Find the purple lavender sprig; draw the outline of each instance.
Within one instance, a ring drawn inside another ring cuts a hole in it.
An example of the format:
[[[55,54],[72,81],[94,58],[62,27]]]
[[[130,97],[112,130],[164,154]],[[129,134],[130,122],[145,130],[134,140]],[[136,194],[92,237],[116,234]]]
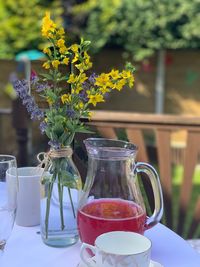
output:
[[[61,148],[61,145],[58,141],[54,140],[50,140],[48,143],[50,146],[57,150]]]
[[[72,118],[72,119],[76,117],[76,113],[73,109],[69,109],[67,106],[66,113],[66,114],[68,118]]]
[[[92,73],[88,79],[87,81],[86,81],[82,84],[83,90],[80,92],[79,97],[82,101],[86,103],[89,100],[87,94],[87,90],[89,90],[95,86],[95,83],[97,75],[94,73]]]
[[[18,95],[22,100],[22,102],[26,107],[27,110],[30,114],[32,120],[41,120],[43,117],[44,119],[44,112],[40,110],[38,106],[35,102],[34,98],[30,95],[29,96],[28,90],[29,90],[27,81],[26,80],[22,80],[14,79],[10,82],[12,82],[14,88]]]
[[[39,126],[41,133],[44,134],[48,126],[46,122],[44,121],[42,121]]]
[[[39,76],[33,76],[33,77],[30,82],[31,82],[31,87],[35,88],[36,92],[40,93],[45,91],[46,90],[50,89],[53,87],[47,83],[41,82],[38,77]]]
[[[94,85],[95,81],[96,83],[96,77],[99,76],[94,73],[92,73],[89,78],[88,81],[89,79],[90,85]]]

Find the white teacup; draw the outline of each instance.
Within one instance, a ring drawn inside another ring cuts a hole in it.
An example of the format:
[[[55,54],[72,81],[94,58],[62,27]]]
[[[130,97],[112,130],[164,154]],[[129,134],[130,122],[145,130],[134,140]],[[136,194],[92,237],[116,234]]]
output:
[[[18,173],[19,188],[18,192],[17,201],[17,205],[16,224],[22,226],[34,226],[40,224],[40,179],[43,172],[43,168],[33,167],[22,167],[17,169]]]
[[[82,244],[81,249],[80,255],[81,259],[87,266],[96,267],[115,267],[113,266],[122,267],[150,267],[151,245],[151,241],[146,237],[142,235],[133,232],[117,231],[105,233],[97,237],[95,241],[95,246],[90,245],[85,243]],[[88,252],[87,252],[89,248],[95,256],[93,258]]]

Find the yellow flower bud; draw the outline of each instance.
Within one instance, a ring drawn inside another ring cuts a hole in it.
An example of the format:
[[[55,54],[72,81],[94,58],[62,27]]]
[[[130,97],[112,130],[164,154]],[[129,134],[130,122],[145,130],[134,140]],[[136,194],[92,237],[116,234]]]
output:
[[[47,47],[43,49],[43,53],[50,55],[51,54],[51,50]]]
[[[58,35],[59,35],[61,36],[65,34],[64,28],[61,27],[58,31]]]
[[[77,78],[74,74],[70,74],[69,78],[67,82],[71,84],[76,83],[77,82]]]
[[[61,54],[65,54],[66,53],[68,49],[67,50],[66,46],[61,46],[63,47],[60,47],[59,51]]]
[[[69,58],[64,58],[62,62],[63,64],[68,65],[69,63]]]
[[[64,39],[59,39],[57,42],[57,46],[60,48],[64,46],[65,44],[65,43]]]
[[[61,97],[61,101],[63,104],[68,103],[72,102],[71,101],[71,95],[69,94],[63,94]]]
[[[54,32],[56,27],[56,25],[50,18],[50,12],[46,12],[46,14],[44,18],[43,17],[42,26],[42,36],[46,37],[50,37],[51,32]]]
[[[60,64],[60,61],[58,60],[53,60],[52,63],[52,65],[56,70]]]
[[[46,69],[49,69],[50,67],[50,66],[49,62],[45,62],[42,66],[43,67]]]
[[[71,45],[70,49],[75,53],[79,52],[78,51],[79,46],[76,44],[72,44],[74,45]]]

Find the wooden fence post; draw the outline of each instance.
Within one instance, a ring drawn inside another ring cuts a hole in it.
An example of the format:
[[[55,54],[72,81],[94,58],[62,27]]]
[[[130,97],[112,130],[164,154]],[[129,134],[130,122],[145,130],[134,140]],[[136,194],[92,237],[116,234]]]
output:
[[[17,158],[17,163],[19,167],[28,165],[28,120],[29,122],[28,115],[26,109],[22,104],[20,99],[17,99],[12,102],[12,123],[14,128],[16,132],[16,139],[18,147]]]

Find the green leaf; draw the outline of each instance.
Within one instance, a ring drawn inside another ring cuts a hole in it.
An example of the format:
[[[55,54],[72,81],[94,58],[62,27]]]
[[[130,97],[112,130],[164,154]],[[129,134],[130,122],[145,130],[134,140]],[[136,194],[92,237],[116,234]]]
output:
[[[51,135],[50,139],[54,140],[58,140],[58,137],[56,133],[52,131],[51,130],[51,134],[49,135]]]
[[[94,132],[86,128],[79,128],[75,131],[77,132],[82,133],[94,133]]]
[[[55,124],[52,128],[53,131],[58,137],[63,134],[64,129],[62,125],[63,124],[61,124],[59,122],[55,123]]]
[[[53,80],[53,76],[49,74],[43,73],[40,74],[40,75],[48,80]]]
[[[41,184],[43,184],[43,185],[47,183],[51,183],[52,181],[52,176],[48,175],[49,176],[42,176],[41,180]]]
[[[48,126],[45,130],[45,132],[48,138],[51,138],[51,131],[49,127]]]
[[[46,92],[47,97],[49,97],[55,101],[57,98],[57,96],[53,91],[49,90]]]
[[[69,119],[66,123],[66,128],[67,128],[72,132],[74,132],[74,125],[73,124]]]
[[[61,181],[62,185],[67,187],[77,189],[77,183],[74,177],[70,172],[63,170],[60,173],[61,177]]]

